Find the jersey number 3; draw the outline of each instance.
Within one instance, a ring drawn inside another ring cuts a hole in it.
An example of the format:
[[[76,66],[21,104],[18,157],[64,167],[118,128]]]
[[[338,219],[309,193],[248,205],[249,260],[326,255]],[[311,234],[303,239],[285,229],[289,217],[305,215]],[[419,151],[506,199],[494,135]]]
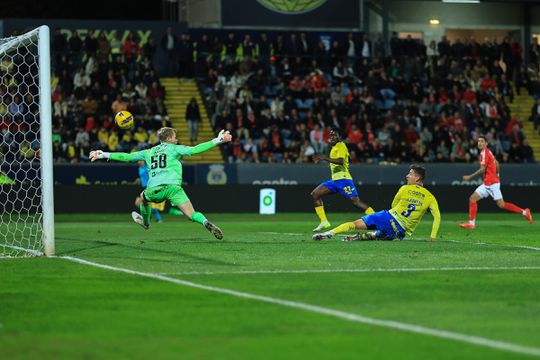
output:
[[[161,155],[157,156],[156,155],[151,157],[151,165],[150,169],[162,168],[166,168],[167,166],[167,158],[166,154],[160,154]]]
[[[416,208],[414,204],[409,204],[407,209],[409,209],[406,211],[404,211],[400,214],[405,217],[409,217],[411,214]]]

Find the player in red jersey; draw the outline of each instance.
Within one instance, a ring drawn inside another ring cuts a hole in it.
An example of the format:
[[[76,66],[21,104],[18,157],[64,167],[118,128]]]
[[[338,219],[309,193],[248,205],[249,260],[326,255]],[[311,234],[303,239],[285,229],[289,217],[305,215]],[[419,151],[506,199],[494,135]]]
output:
[[[478,148],[481,152],[479,157],[481,168],[473,174],[463,176],[463,180],[468,181],[477,176],[483,174],[484,176],[484,183],[478,187],[469,199],[469,221],[459,225],[464,228],[474,229],[475,225],[477,210],[477,204],[478,200],[491,196],[495,201],[498,207],[505,210],[521,214],[532,224],[533,221],[530,209],[523,209],[511,203],[504,201],[500,188],[500,184],[498,163],[494,156],[487,146],[487,142],[485,136],[480,136],[478,140]]]

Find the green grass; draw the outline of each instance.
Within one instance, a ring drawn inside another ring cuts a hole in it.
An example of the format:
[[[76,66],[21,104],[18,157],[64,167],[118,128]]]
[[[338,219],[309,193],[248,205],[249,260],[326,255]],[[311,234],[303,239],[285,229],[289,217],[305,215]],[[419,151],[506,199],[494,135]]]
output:
[[[490,215],[480,214],[476,231],[460,229],[457,225],[464,215],[445,215],[441,230],[442,239],[434,243],[424,241],[429,235],[432,219],[427,215],[412,239],[390,242],[362,242],[344,243],[338,240],[315,242],[310,239],[312,227],[316,225],[313,214],[284,214],[273,216],[223,214],[208,216],[224,230],[225,242],[214,241],[203,227],[168,215],[164,224],[154,224],[147,233],[132,223],[128,215],[63,215],[56,218],[57,255],[75,257],[107,265],[167,276],[197,283],[309,304],[379,319],[391,320],[472,335],[540,349],[540,270],[516,267],[540,267],[540,251],[523,247],[540,247],[538,226],[529,224],[516,215],[502,213]],[[58,258],[0,259],[0,352],[5,359],[81,358],[90,359],[239,359],[372,359],[510,359],[531,358],[526,355],[445,339],[343,320],[325,315],[93,267]],[[329,214],[334,225],[351,219],[351,215]],[[429,271],[408,272],[367,270],[433,268]],[[484,270],[432,270],[457,267],[488,267]]]

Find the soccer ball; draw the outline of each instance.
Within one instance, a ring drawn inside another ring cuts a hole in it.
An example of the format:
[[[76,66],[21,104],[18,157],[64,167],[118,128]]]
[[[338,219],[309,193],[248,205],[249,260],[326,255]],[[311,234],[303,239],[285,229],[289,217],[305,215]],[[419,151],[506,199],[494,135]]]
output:
[[[132,114],[130,112],[126,111],[119,111],[115,116],[115,121],[118,126],[123,129],[127,129],[132,127],[134,122],[134,118]]]

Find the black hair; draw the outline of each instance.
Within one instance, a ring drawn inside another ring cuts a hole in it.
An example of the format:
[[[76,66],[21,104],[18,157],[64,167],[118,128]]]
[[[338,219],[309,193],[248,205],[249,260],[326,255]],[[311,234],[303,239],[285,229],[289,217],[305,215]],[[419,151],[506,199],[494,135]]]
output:
[[[341,139],[343,138],[343,134],[340,128],[336,127],[332,127],[331,130],[335,132],[338,136],[340,140]]]
[[[485,139],[483,140],[487,142],[487,139],[485,135],[480,135],[479,134],[478,139],[482,139],[480,138]]]
[[[426,175],[426,168],[420,165],[414,164],[410,166],[410,169],[414,171],[420,178],[422,180],[424,180]]]

